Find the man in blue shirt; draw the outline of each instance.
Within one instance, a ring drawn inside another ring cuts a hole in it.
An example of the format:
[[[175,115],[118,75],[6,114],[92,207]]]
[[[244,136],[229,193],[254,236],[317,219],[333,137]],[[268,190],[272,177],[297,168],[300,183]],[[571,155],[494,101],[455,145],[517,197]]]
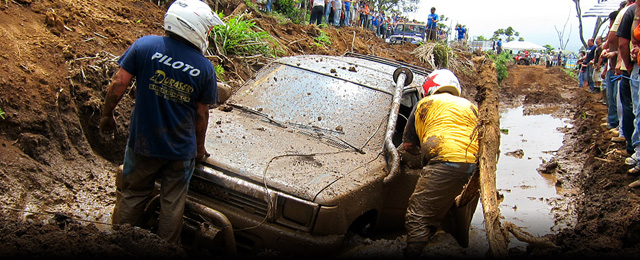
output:
[[[463,41],[465,39],[466,29],[467,28],[465,28],[459,24],[458,24],[455,29],[458,33],[457,41]]]
[[[436,29],[437,25],[438,20],[439,22],[439,17],[436,13],[435,15],[436,8],[432,6],[431,11],[431,12],[428,17],[427,25],[427,29],[428,33],[427,40],[431,41],[435,41],[436,39],[437,33]]]
[[[116,176],[116,204],[112,217],[112,224],[121,224],[142,225],[145,205],[152,195],[156,179],[161,183],[161,205],[157,235],[172,243],[179,244],[182,227],[182,221],[188,186],[196,163],[208,155],[204,145],[204,140],[208,122],[208,105],[218,102],[217,82],[214,67],[203,54],[208,47],[208,36],[214,25],[224,24],[206,3],[196,0],[176,0],[168,9],[164,19],[164,27],[168,37],[152,35],[141,37],[129,47],[119,60],[120,68],[113,77],[108,87],[99,128],[103,134],[113,132],[116,127],[114,116],[114,110],[135,76],[137,81],[135,106],[132,113],[122,172]]]

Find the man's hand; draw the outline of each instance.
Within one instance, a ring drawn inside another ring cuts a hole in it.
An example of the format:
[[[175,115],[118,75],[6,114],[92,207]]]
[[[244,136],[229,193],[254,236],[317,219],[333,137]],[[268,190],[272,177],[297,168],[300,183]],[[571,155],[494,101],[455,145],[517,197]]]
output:
[[[211,155],[203,148],[204,149],[198,149],[197,155],[196,158],[196,162],[200,163],[201,162],[205,159]]]
[[[111,116],[102,116],[100,121],[99,128],[101,134],[106,135],[110,135],[114,133],[116,129],[116,123],[115,119],[112,114]]]
[[[406,150],[404,144],[397,149],[400,156],[401,162],[402,162],[407,165],[410,169],[418,169],[422,168],[421,157],[419,153],[417,154],[412,154],[410,151]]]

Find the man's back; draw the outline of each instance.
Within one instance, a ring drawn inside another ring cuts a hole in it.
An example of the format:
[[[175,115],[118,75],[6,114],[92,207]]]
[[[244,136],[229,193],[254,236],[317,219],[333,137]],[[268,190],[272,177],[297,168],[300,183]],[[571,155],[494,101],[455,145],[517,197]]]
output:
[[[478,149],[478,144],[477,139],[471,138],[478,121],[477,116],[477,108],[471,102],[464,98],[448,94],[436,94],[424,98],[418,103],[415,114],[415,125],[416,133],[420,140],[421,148],[423,155],[433,160],[457,162],[475,163],[475,155]]]
[[[120,63],[122,68],[137,77],[136,104],[131,118],[129,144],[137,153],[147,156],[166,159],[179,160],[194,158],[196,154],[195,122],[196,118],[196,103],[212,104],[217,102],[216,78],[213,66],[197,49],[170,37],[152,36],[144,36],[136,41],[122,56]]]

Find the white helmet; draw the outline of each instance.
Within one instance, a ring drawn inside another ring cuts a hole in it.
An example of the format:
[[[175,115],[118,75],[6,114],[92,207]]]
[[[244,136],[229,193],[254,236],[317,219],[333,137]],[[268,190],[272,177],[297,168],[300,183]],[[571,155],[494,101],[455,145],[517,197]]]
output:
[[[420,94],[428,96],[438,93],[447,92],[453,95],[457,96],[461,96],[461,89],[460,84],[456,76],[450,70],[446,69],[438,69],[430,73],[422,86],[422,90]]]
[[[199,0],[176,0],[169,8],[166,13],[164,19],[164,29],[177,35],[192,43],[204,53],[208,47],[209,43],[208,39],[211,28],[216,25],[224,25],[224,22],[220,19],[218,15],[214,14],[211,8],[205,3]]]

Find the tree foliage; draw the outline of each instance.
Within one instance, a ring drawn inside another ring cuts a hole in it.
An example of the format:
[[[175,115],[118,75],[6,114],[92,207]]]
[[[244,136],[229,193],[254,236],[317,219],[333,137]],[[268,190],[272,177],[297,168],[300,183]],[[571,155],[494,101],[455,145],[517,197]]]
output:
[[[407,13],[416,12],[418,9],[418,5],[420,2],[420,0],[373,0],[370,2],[371,6],[376,6],[376,11],[382,11],[396,13]]]
[[[520,33],[516,31],[510,26],[504,29],[499,29],[495,31],[491,39],[492,40],[498,40],[499,38],[503,38],[507,41],[513,41],[517,36],[519,41],[524,41],[524,38],[520,37]]]

